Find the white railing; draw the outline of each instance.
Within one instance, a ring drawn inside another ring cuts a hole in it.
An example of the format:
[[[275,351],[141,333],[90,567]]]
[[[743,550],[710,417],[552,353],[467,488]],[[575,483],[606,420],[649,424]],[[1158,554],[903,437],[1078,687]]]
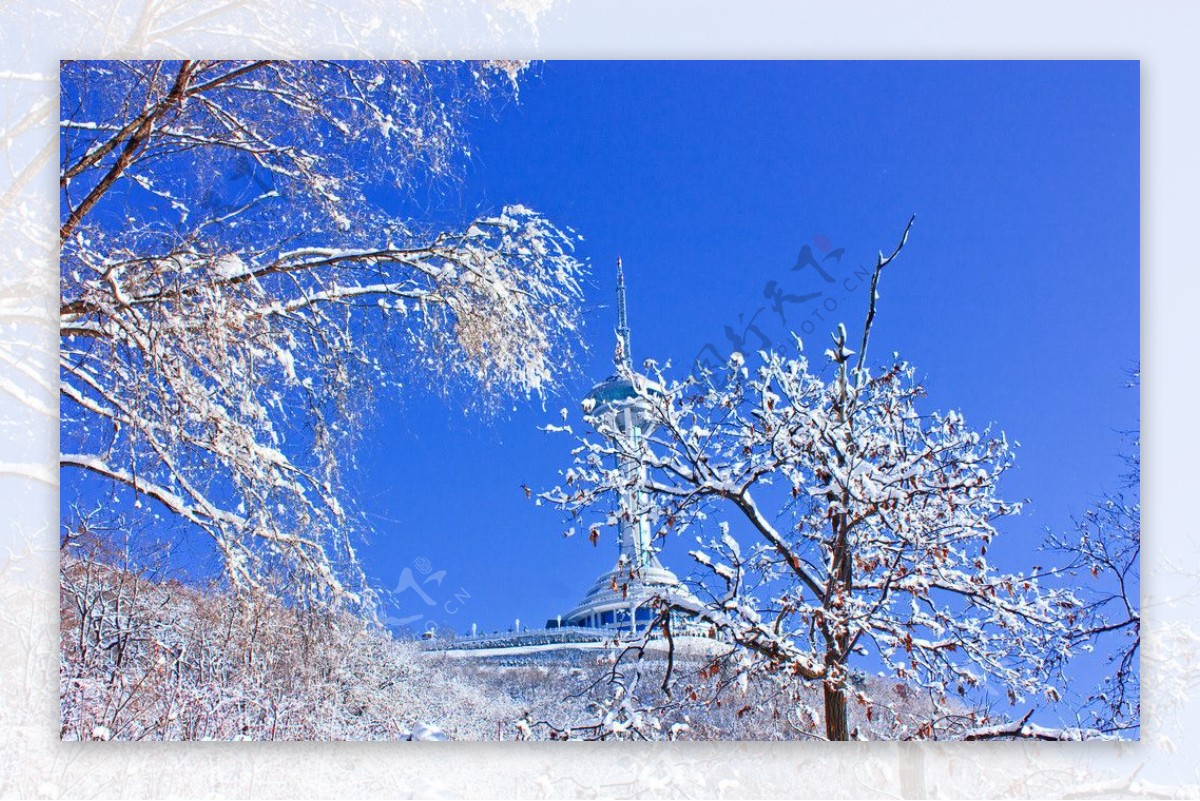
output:
[[[522,645],[533,645],[578,642],[596,642],[608,639],[619,632],[615,630],[573,626],[564,626],[553,628],[523,629],[519,631],[499,632],[460,637],[452,639],[432,639],[423,641],[422,647],[428,650],[473,649]]]
[[[444,650],[496,648],[537,645],[581,643],[615,640],[630,642],[641,640],[645,633],[645,627],[634,632],[615,624],[610,627],[596,627],[564,626],[551,628],[523,629],[519,631],[497,632],[452,638],[436,638],[422,641],[421,647],[426,650]],[[684,626],[682,631],[675,629],[676,636],[708,636],[707,630],[691,630]]]

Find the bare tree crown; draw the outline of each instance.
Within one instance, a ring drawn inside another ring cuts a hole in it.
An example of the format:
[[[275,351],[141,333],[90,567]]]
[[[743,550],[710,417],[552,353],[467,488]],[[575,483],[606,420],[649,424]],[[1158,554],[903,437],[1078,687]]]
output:
[[[1003,434],[971,427],[958,412],[925,412],[923,388],[910,364],[897,360],[875,372],[864,359],[875,317],[879,278],[907,242],[911,219],[895,251],[878,257],[858,354],[850,348],[845,327],[835,332],[825,367],[814,368],[801,351],[734,354],[723,368],[672,381],[652,360],[645,363],[650,380],[633,384],[663,388],[637,395],[655,424],[653,435],[633,438],[602,416],[587,416],[595,434],[581,437],[564,484],[542,496],[577,517],[594,517],[615,506],[617,514],[649,519],[665,549],[672,534],[698,533],[693,559],[696,597],[665,593],[659,602],[699,621],[733,646],[726,669],[788,682],[818,681],[824,689],[825,736],[848,739],[847,699],[852,696],[852,663],[871,659],[905,683],[930,695],[941,709],[951,709],[953,697],[1004,688],[1012,695],[1056,693],[1049,680],[1071,649],[1067,634],[1079,605],[1070,593],[1042,585],[1037,575],[998,571],[986,558],[1001,518],[1017,513],[1021,505],[1002,499],[998,482],[1012,464],[1012,449]],[[617,456],[641,465],[635,474],[616,472],[609,466]],[[933,727],[910,735],[936,736]]]

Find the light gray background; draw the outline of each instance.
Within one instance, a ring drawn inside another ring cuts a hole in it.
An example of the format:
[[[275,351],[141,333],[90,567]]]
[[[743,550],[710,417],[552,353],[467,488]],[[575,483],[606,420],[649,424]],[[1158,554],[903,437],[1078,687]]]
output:
[[[746,3],[520,0],[411,4],[369,0],[294,3],[228,0],[206,3],[153,0],[113,3],[53,0],[35,9],[9,2],[0,11],[0,528],[0,797],[249,796],[261,797],[552,796],[902,797],[906,796],[1083,797],[1103,794],[1197,797],[1194,691],[1200,680],[1194,473],[1197,287],[1195,194],[1200,183],[1197,129],[1200,5],[1192,3],[1070,2],[939,3],[929,2]],[[1141,58],[1143,99],[1143,392],[1145,459],[1144,740],[1137,744],[818,745],[753,743],[605,744],[120,744],[59,742],[57,699],[57,352],[56,283],[58,59],[72,57],[285,57],[788,58]]]

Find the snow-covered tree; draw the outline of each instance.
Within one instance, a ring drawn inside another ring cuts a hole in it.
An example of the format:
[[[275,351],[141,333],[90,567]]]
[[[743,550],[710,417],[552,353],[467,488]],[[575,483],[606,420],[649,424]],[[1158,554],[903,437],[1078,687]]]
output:
[[[1136,733],[1140,726],[1141,697],[1140,690],[1141,616],[1140,587],[1141,529],[1140,490],[1140,430],[1136,428],[1125,435],[1129,450],[1122,455],[1128,469],[1115,490],[1106,492],[1076,521],[1073,531],[1065,534],[1051,532],[1046,545],[1050,552],[1065,556],[1068,562],[1058,569],[1078,590],[1086,612],[1075,634],[1081,643],[1102,653],[1108,669],[1100,684],[1079,701],[1082,722],[1105,733],[1120,734]],[[1136,390],[1140,385],[1140,367],[1134,370],[1128,386]]]
[[[64,485],[119,487],[114,503],[189,524],[211,536],[234,587],[271,590],[320,605],[369,602],[354,553],[352,517],[341,493],[340,468],[371,396],[398,386],[466,381],[489,390],[479,397],[541,394],[569,362],[577,324],[581,264],[572,254],[575,235],[519,204],[443,230],[394,210],[420,202],[470,154],[463,128],[471,110],[513,95],[523,64],[462,62],[86,61],[62,64],[60,173],[62,466]]]
[[[911,366],[897,358],[881,370],[869,369],[866,356],[875,314],[879,278],[907,241],[909,228],[891,256],[880,255],[873,275],[869,309],[857,344],[839,326],[824,368],[813,368],[801,351],[733,355],[723,370],[670,381],[653,361],[646,361],[647,376],[632,375],[638,405],[654,427],[645,438],[622,429],[610,414],[587,415],[594,434],[581,436],[563,485],[542,496],[575,515],[648,518],[663,543],[671,533],[697,532],[695,593],[663,591],[657,601],[734,646],[714,676],[772,676],[783,688],[811,681],[822,686],[824,735],[830,740],[848,740],[847,703],[862,704],[868,720],[889,711],[866,695],[859,670],[883,668],[914,692],[923,692],[959,726],[976,724],[955,695],[978,696],[998,686],[1014,701],[1027,694],[1055,698],[1059,691],[1047,680],[1070,651],[1070,632],[1081,606],[1070,593],[1044,586],[1035,573],[1005,573],[988,562],[999,520],[1020,508],[1000,496],[999,481],[1012,463],[1012,449],[1003,434],[971,428],[960,413],[923,410],[924,389]],[[936,717],[906,732],[911,737],[938,737],[947,721]],[[636,461],[640,471],[615,470],[616,457]],[[697,687],[677,687],[677,697],[693,698]]]

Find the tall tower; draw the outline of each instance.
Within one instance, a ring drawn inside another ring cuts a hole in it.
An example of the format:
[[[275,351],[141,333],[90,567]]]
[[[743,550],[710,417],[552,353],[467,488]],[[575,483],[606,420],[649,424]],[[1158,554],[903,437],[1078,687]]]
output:
[[[562,625],[635,631],[653,619],[654,613],[649,604],[656,591],[681,588],[678,578],[660,563],[653,549],[649,522],[639,515],[627,520],[623,515],[618,522],[619,557],[615,567],[598,578],[580,604],[563,617]],[[639,395],[637,388],[654,393],[659,388],[646,378],[634,372],[630,344],[625,279],[622,262],[617,258],[617,318],[614,360],[616,373],[597,384],[584,399],[584,410],[594,417],[605,418],[635,445],[653,432],[654,424],[645,400]],[[626,454],[616,456],[616,466],[636,497],[626,497],[621,505],[627,509],[640,508],[645,498],[638,489],[641,466],[635,458]]]

